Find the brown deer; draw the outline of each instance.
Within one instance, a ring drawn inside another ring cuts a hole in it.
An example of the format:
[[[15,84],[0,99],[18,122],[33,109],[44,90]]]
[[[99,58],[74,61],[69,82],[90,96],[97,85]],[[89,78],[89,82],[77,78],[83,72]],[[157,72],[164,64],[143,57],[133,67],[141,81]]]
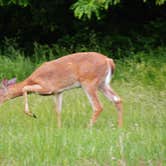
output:
[[[98,98],[97,91],[100,90],[108,99],[114,103],[117,109],[118,113],[118,126],[121,127],[122,125],[122,115],[123,111],[122,106],[122,102],[119,96],[114,92],[110,86],[110,81],[115,68],[115,64],[114,64],[113,60],[99,53],[93,52],[85,52],[81,53],[76,53],[65,56],[56,60],[49,61],[44,63],[31,74],[28,78],[21,82],[16,83],[16,79],[9,80],[3,80],[1,84],[2,86],[0,90],[0,104],[7,100],[20,96],[24,96],[25,102],[25,113],[30,116],[36,118],[35,114],[29,111],[28,102],[28,96],[27,98],[28,93],[37,93],[41,95],[55,95],[56,111],[57,115],[58,127],[61,127],[61,120],[62,98],[62,93],[63,91],[77,87],[82,87],[86,94],[92,106],[93,110],[93,114],[90,120],[90,127],[95,123],[97,118],[103,109],[101,104]]]

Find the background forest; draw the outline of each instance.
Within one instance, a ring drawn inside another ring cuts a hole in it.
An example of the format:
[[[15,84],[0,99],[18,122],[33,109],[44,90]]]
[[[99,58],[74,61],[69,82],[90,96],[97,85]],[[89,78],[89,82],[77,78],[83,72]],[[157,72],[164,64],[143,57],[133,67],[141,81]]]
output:
[[[119,165],[124,166],[142,166],[146,165],[151,166],[162,166],[166,165],[166,160],[165,156],[166,152],[166,78],[166,0],[50,0],[0,0],[0,79],[17,77],[18,81],[25,79],[37,67],[45,61],[51,60],[75,52],[94,51],[102,53],[114,59],[116,63],[116,71],[111,84],[113,88],[122,97],[124,106],[124,125],[122,129],[117,129],[117,114],[114,107],[103,95],[99,93],[102,102],[104,106],[104,110],[98,121],[92,130],[85,128],[92,113],[90,105],[85,95],[81,89],[68,91],[64,93],[62,117],[62,129],[57,128],[53,102],[50,97],[43,97],[33,94],[29,96],[29,101],[30,109],[39,117],[35,120],[28,117],[23,114],[23,99],[22,97],[11,100],[0,106],[0,165],[5,166],[25,166],[29,165],[34,166],[115,166]]]
[[[159,47],[164,46],[166,42],[166,6],[163,1],[146,1],[136,0],[132,1],[106,0],[97,1],[93,0],[80,0],[76,1],[54,0],[45,1],[45,0],[37,1],[39,0],[32,1],[24,0],[16,1],[12,0],[8,1],[0,0],[0,31],[1,55],[4,55],[3,51],[10,45],[17,49],[21,49],[28,56],[34,56],[35,51],[42,51],[37,56],[41,57],[44,53],[49,58],[50,51],[49,47],[53,51],[54,57],[58,57],[68,53],[80,51],[98,51],[117,58],[122,58],[139,51],[147,51]]]

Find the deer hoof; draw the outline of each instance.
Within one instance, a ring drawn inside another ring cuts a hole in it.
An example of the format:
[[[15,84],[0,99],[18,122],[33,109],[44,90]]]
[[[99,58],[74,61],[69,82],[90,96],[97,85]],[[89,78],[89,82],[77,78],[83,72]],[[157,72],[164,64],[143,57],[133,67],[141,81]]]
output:
[[[34,114],[31,116],[36,119],[37,119],[37,116]]]

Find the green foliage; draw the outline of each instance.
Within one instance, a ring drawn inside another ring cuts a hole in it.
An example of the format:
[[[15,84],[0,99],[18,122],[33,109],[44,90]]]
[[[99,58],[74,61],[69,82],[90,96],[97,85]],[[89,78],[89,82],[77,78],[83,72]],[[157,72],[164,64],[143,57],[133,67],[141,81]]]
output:
[[[10,78],[17,77],[18,80],[21,80],[25,78],[25,76],[29,75],[34,70],[35,66],[30,60],[29,58],[25,58],[24,52],[19,49],[17,44],[16,39],[7,39],[7,37],[3,43],[3,45],[0,49],[0,78],[2,79],[6,78]]]
[[[166,0],[155,0],[156,5],[163,5],[166,1]],[[148,2],[148,0],[143,0],[144,2]]]
[[[143,26],[141,32],[135,31],[130,31],[129,34],[124,34],[115,32],[112,29],[112,33],[97,32],[88,28],[85,28],[72,35],[65,35],[57,40],[54,44],[40,44],[36,42],[31,46],[27,48],[21,48],[19,43],[19,39],[15,39],[5,38],[1,45],[0,51],[1,55],[6,56],[11,58],[15,58],[20,55],[26,56],[30,57],[31,60],[40,64],[40,62],[47,60],[58,58],[65,55],[75,52],[94,51],[103,53],[110,57],[114,58],[119,59],[130,57],[138,52],[150,52],[157,47],[165,47],[166,38],[165,27],[166,26],[165,22],[161,20],[156,20],[158,21],[153,21],[148,24],[147,23],[143,29]]]
[[[14,4],[21,5],[19,6],[25,7],[30,4],[30,1],[28,0],[0,0],[0,6],[4,6]]]
[[[117,72],[116,78],[121,80],[122,81],[133,82],[138,81],[135,83],[139,85],[137,86],[142,86],[153,87],[153,88],[162,90],[166,89],[165,80],[165,78],[163,77],[166,73],[166,66],[165,68],[166,60],[166,49],[164,48],[160,48],[159,46],[159,48],[152,51],[152,50],[148,52],[139,52],[135,54],[131,54],[129,57],[119,61],[117,68],[118,71]],[[120,72],[123,71],[123,73]]]
[[[42,45],[35,42],[34,45],[34,54],[30,57],[32,57],[31,59],[35,62],[41,63],[42,61],[46,61],[59,58],[59,57],[69,54],[69,53],[66,49],[65,47],[61,47],[61,46],[57,44],[54,44],[50,46],[46,45],[48,44]]]
[[[97,0],[99,1],[93,0],[78,0],[77,2],[72,5],[71,9],[75,10],[74,11],[74,15],[80,19],[84,17],[85,16],[89,19],[91,19],[93,12],[97,18],[100,19],[100,11],[103,10],[107,10],[110,5],[115,5],[119,3],[121,1],[119,0]]]
[[[137,45],[140,49],[147,39],[146,47],[152,44],[152,47],[155,42],[159,44],[156,45],[161,45],[163,38],[166,39],[165,34],[165,8],[161,6],[155,6],[154,2],[150,2],[144,3],[141,1],[133,1],[131,4],[128,0],[126,3],[120,3],[110,8],[110,4],[118,3],[118,1],[109,1],[104,0],[100,1],[86,1],[78,1],[72,2],[66,1],[51,0],[47,1],[43,0],[39,2],[37,1],[31,1],[31,4],[24,8],[23,8],[18,5],[14,5],[4,6],[0,7],[0,43],[5,37],[12,38],[17,38],[22,47],[27,47],[31,51],[33,43],[36,42],[44,44],[51,44],[63,39],[63,38],[67,38],[69,40],[74,40],[74,36],[78,39],[76,44],[80,43],[82,44],[85,40],[80,37],[80,41],[78,35],[82,35],[86,40],[89,34],[93,33],[98,42],[100,36],[100,40],[105,41],[111,45],[106,47],[114,48],[116,51],[118,46],[114,43],[120,44],[119,50],[122,50],[121,46],[126,48],[132,45],[130,44]],[[71,10],[69,10],[70,6],[72,8],[83,21],[74,18]],[[95,20],[95,14],[98,18],[102,18],[99,20]],[[153,24],[149,25],[148,22],[153,22]],[[108,13],[103,11],[108,9]],[[147,25],[147,30],[143,27]],[[88,14],[88,16],[90,20],[86,19]],[[83,4],[79,6],[79,2]],[[121,45],[125,42],[125,46]],[[84,43],[84,45],[88,45],[88,43]],[[83,13],[88,12],[85,14]],[[80,34],[85,33],[87,34]]]
[[[123,29],[126,32],[120,32],[122,31],[121,27],[124,27],[123,24],[119,27],[112,27],[107,29],[103,32],[98,31],[93,29],[90,29],[89,26],[84,27],[77,32],[72,34],[73,35],[68,34],[64,35],[51,44],[40,44],[39,42],[35,42],[29,46],[22,47],[22,41],[18,38],[5,38],[2,42],[0,50],[1,55],[9,57],[14,58],[20,55],[28,56],[33,61],[40,63],[41,61],[53,59],[75,52],[92,51],[100,52],[105,54],[111,57],[118,59],[130,57],[138,52],[150,52],[158,47],[165,47],[166,39],[166,33],[165,29],[166,23],[163,19],[158,19],[141,26],[140,30],[135,29],[134,30],[132,24],[130,30],[127,31]]]
[[[101,19],[101,13],[104,11],[109,10],[107,9],[111,6],[114,6],[121,3],[121,1],[119,0],[78,0],[75,2],[70,2],[70,6],[69,8],[73,10],[75,17],[82,19],[86,18],[91,19],[93,15],[97,17],[97,19]],[[40,6],[39,3],[43,4],[43,3],[48,6],[49,3],[50,5],[50,2],[44,1],[33,1],[35,2],[28,0],[0,0],[0,6],[5,6],[13,4],[23,7],[31,6],[33,9],[33,5],[35,4],[39,4],[37,5]],[[155,1],[156,5],[162,5],[164,4],[166,0],[157,0]],[[53,2],[57,5],[61,4],[65,5],[65,1],[60,0],[57,0]],[[43,7],[40,13],[44,13],[48,12],[45,10],[46,5],[45,7]],[[143,2],[150,2],[147,0],[143,0]],[[52,25],[52,29],[54,26],[55,25]],[[51,6],[48,7],[51,9]],[[51,3],[53,4],[52,1]]]
[[[22,80],[26,78],[24,77],[30,75],[33,70],[34,70],[35,66],[28,58],[25,59],[22,55],[18,55],[15,59],[12,59],[7,57],[1,56],[0,61],[0,77],[1,79],[8,78],[8,79],[11,78],[15,77],[19,80]]]
[[[92,18],[93,13],[97,18],[97,19],[101,19],[101,14],[103,11],[104,10],[108,10],[109,7],[112,6],[119,4],[122,1],[118,0],[78,0],[72,5],[71,9],[74,10],[74,15],[79,19],[83,19],[85,18],[92,19]],[[156,0],[156,5],[162,5],[164,4],[166,0]],[[148,2],[147,0],[143,0],[144,2]]]

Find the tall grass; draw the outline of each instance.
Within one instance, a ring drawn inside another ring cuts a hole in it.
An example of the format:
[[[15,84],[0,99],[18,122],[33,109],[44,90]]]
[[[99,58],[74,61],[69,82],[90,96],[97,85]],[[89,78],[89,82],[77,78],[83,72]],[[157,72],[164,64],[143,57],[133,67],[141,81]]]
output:
[[[142,52],[135,55],[132,59],[117,60],[117,69],[114,77],[112,81],[112,86],[123,99],[124,107],[124,125],[122,129],[117,128],[117,113],[113,105],[99,92],[100,98],[104,106],[104,110],[98,120],[96,124],[92,129],[88,129],[87,125],[92,114],[91,107],[85,95],[81,89],[72,90],[64,93],[62,119],[63,127],[60,129],[57,128],[56,119],[52,97],[47,97],[37,96],[34,94],[29,96],[29,102],[31,111],[35,113],[38,117],[37,119],[30,118],[23,114],[24,105],[22,97],[14,99],[3,104],[0,109],[0,165],[5,166],[25,166],[29,165],[34,166],[78,166],[90,166],[125,165],[129,166],[150,165],[166,165],[166,127],[166,87],[165,83],[166,79],[166,69],[165,64],[166,60],[165,51],[158,49],[159,50],[147,53]],[[10,77],[17,76],[21,79],[25,78],[38,64],[20,56],[12,60],[9,58],[4,57],[0,59],[1,78],[5,76]]]

